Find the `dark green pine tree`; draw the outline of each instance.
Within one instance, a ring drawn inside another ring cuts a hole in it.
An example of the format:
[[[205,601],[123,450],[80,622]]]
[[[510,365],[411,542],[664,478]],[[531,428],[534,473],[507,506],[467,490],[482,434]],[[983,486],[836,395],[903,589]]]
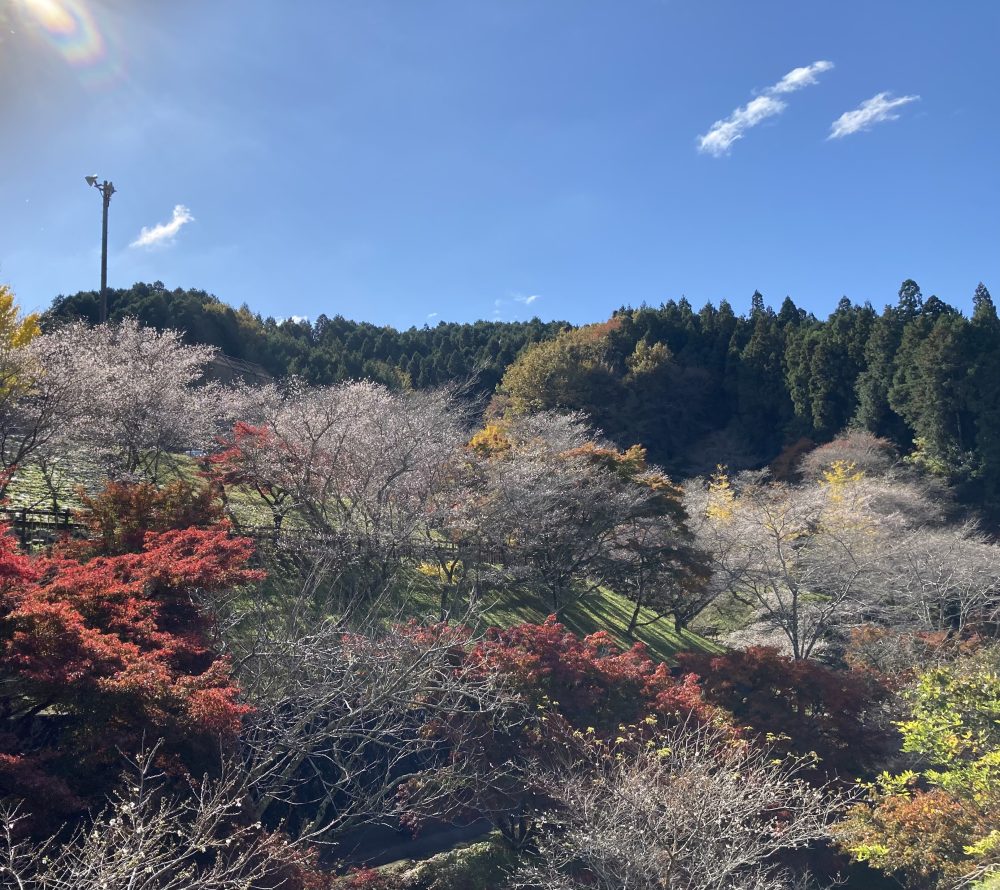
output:
[[[973,301],[973,311],[970,327],[969,385],[970,391],[970,406],[975,418],[975,444],[978,463],[977,473],[978,499],[994,517],[1000,516],[1000,322],[995,305],[986,287],[981,282],[976,289]]]
[[[906,324],[897,358],[897,366],[889,396],[891,406],[912,428],[918,455],[929,469],[959,480],[967,477],[975,467],[970,450],[974,432],[973,416],[970,409],[970,390],[968,376],[969,324],[959,313],[938,300],[931,314],[921,314]]]
[[[432,361],[425,357],[419,357],[418,370],[416,376],[412,378],[414,386],[419,389],[423,389],[432,386],[435,382],[432,376]]]
[[[411,384],[414,388],[418,388],[421,368],[421,360],[418,353],[413,353],[403,368],[410,379]]]
[[[740,352],[736,370],[737,415],[748,437],[763,455],[777,453],[786,435],[786,426],[793,416],[793,407],[787,391],[783,362],[784,339],[773,310],[765,309],[756,313],[752,334],[744,349]]]
[[[802,323],[806,320],[806,312],[798,308],[790,297],[787,295],[782,304],[778,313],[778,318],[779,326],[783,328]]]
[[[888,438],[904,449],[912,445],[912,431],[890,405],[889,394],[892,386],[896,363],[896,355],[899,350],[905,321],[900,310],[887,306],[883,312],[872,324],[871,330],[863,349],[863,369],[858,376],[855,387],[857,402],[853,423],[877,435]],[[907,281],[901,291],[901,297],[907,285],[915,283]]]
[[[451,381],[458,381],[467,375],[467,369],[463,356],[459,349],[454,348],[447,360],[446,371],[447,379]]]
[[[796,434],[810,436],[814,434],[813,411],[811,396],[811,380],[813,355],[822,337],[822,329],[818,321],[810,324],[786,329],[786,344],[784,354],[784,363],[787,388],[796,419]]]
[[[923,301],[922,293],[919,285],[913,279],[905,279],[898,291],[897,314],[904,325],[913,319],[921,313]]]
[[[824,438],[832,436],[847,426],[857,409],[856,382],[865,365],[865,349],[874,321],[874,312],[869,305],[855,306],[845,297],[840,300],[836,310],[822,327],[819,339],[811,358],[810,375],[810,397],[813,426],[819,436]]]
[[[865,369],[859,376],[856,387],[858,406],[855,416],[855,422],[874,433],[892,439],[903,451],[912,447],[913,430],[892,403],[890,394],[909,373],[914,345],[927,332],[914,326],[920,320],[923,298],[919,285],[913,279],[905,279],[899,287],[897,305],[893,308],[887,307],[875,324],[865,350]],[[907,332],[908,340],[904,345],[904,332]]]

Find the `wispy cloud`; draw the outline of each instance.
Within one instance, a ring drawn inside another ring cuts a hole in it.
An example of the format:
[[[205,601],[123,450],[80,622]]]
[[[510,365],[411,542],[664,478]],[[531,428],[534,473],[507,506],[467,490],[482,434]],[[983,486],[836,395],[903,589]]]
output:
[[[138,237],[129,245],[133,248],[161,246],[172,243],[175,237],[182,227],[195,219],[188,208],[183,205],[179,204],[174,207],[171,221],[164,223],[160,223],[152,227],[143,227]]]
[[[439,313],[437,312],[430,312],[432,313],[428,313],[426,317],[430,319],[437,317]]]
[[[521,295],[515,296],[514,300],[527,306],[532,304],[540,298],[540,296],[536,294],[537,295],[527,295],[523,296]]]
[[[817,75],[833,68],[833,62],[821,60],[810,65],[793,69],[783,76],[779,82],[763,90],[761,94],[746,104],[735,109],[727,118],[716,121],[706,134],[698,137],[698,150],[717,157],[727,153],[734,142],[742,138],[747,131],[764,120],[777,115],[785,110],[787,103],[779,97],[817,83]]]
[[[796,68],[789,72],[775,85],[767,91],[773,94],[782,94],[794,92],[804,87],[814,85],[818,82],[816,75],[827,71],[835,67],[831,61],[820,60],[808,66]]]
[[[754,99],[746,105],[735,110],[728,118],[716,122],[706,134],[699,137],[699,151],[716,156],[720,156],[726,154],[734,142],[742,138],[745,132],[767,118],[778,115],[787,107],[786,103],[769,95],[764,95]]]
[[[919,99],[918,95],[891,98],[891,92],[882,92],[864,101],[855,109],[844,113],[832,123],[829,139],[841,138],[859,132],[865,131],[880,122],[898,119],[899,115],[894,110]]]

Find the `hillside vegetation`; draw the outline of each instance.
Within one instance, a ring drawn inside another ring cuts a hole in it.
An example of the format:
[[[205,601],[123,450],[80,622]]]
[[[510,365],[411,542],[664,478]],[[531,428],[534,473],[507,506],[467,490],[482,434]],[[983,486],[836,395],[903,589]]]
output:
[[[461,886],[492,890],[755,890],[896,882],[911,890],[986,888],[1000,870],[1000,562],[995,538],[974,508],[995,509],[996,310],[982,287],[969,320],[906,281],[897,305],[880,313],[843,302],[825,323],[756,298],[749,316],[676,304],[626,311],[584,328],[459,326],[378,334],[377,379],[350,379],[343,342],[328,331],[375,331],[341,320],[319,325],[262,321],[205,296],[138,287],[127,293],[151,310],[194,313],[188,332],[145,325],[131,315],[102,326],[67,317],[89,297],[62,298],[42,321],[20,317],[9,291],[0,306],[0,495],[44,514],[0,536],[0,882],[30,889],[183,890],[437,890]],[[243,359],[258,336],[274,374],[210,374],[220,361],[205,320],[215,316],[244,324]],[[392,343],[441,349],[444,385],[413,379]],[[354,867],[452,847],[467,829],[492,831],[492,839],[406,867]],[[496,388],[453,363],[452,338],[467,338],[470,363],[489,362]],[[295,362],[326,356],[334,365],[282,366],[280,344],[294,344]],[[490,358],[494,336],[518,335],[517,353]]]
[[[726,301],[696,310],[684,299],[657,307],[621,308],[605,323],[575,329],[558,321],[447,323],[401,331],[322,315],[314,321],[260,319],[244,306],[237,311],[205,293],[138,284],[128,290],[112,291],[111,318],[134,316],[145,324],[184,331],[188,342],[217,346],[231,356],[260,363],[276,378],[298,373],[309,383],[326,384],[365,377],[393,387],[425,388],[474,378],[474,392],[491,394],[498,383],[499,408],[581,410],[621,448],[641,442],[653,460],[678,476],[710,472],[717,463],[739,468],[767,465],[787,447],[827,442],[848,425],[887,439],[911,461],[956,487],[959,496],[995,513],[1000,492],[1000,322],[988,289],[978,286],[969,319],[935,296],[925,298],[915,281],[906,280],[893,304],[880,309],[843,298],[828,319],[817,319],[786,298],[776,312],[755,292],[749,314],[739,317]],[[71,318],[96,319],[96,293],[57,298],[43,320],[48,327]]]

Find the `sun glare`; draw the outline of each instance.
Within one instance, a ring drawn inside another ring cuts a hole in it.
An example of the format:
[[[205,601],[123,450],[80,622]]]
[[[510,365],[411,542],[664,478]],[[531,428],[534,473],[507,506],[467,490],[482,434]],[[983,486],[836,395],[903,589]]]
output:
[[[106,24],[99,21],[87,0],[18,0],[22,17],[47,44],[59,53],[68,64],[77,69],[82,77],[97,84],[114,81],[120,72],[120,63],[113,58],[115,54],[110,52]]]
[[[22,0],[26,9],[45,30],[54,35],[67,36],[72,34],[76,29],[76,21],[65,5],[57,0]]]

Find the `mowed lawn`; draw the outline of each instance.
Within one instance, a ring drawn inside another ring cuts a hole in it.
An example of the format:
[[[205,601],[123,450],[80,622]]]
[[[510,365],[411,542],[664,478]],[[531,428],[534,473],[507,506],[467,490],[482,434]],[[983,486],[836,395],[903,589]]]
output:
[[[605,629],[623,648],[628,648],[638,641],[647,645],[651,658],[669,662],[677,652],[695,650],[710,652],[722,652],[724,647],[689,630],[677,631],[671,618],[656,619],[656,613],[642,609],[634,637],[626,633],[634,605],[630,600],[604,587],[594,590],[568,605],[557,614],[557,620],[580,637]],[[539,594],[522,588],[498,593],[484,593],[478,608],[478,630],[493,627],[507,628],[524,623],[542,623],[552,611],[551,605]],[[416,587],[407,590],[404,610],[422,619],[436,617],[438,608],[437,593],[425,587],[421,589]],[[459,608],[454,610],[456,614],[465,611]]]

